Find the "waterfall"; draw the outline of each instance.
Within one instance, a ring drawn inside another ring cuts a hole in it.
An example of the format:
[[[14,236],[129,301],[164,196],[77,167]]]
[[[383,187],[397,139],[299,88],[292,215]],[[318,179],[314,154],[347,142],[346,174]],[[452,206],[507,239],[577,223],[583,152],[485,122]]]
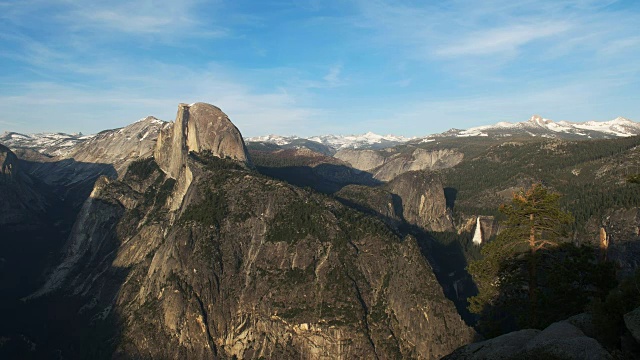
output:
[[[473,238],[472,240],[473,244],[478,245],[482,244],[483,239],[482,234],[482,232],[480,220],[480,216],[477,217],[477,222]]]

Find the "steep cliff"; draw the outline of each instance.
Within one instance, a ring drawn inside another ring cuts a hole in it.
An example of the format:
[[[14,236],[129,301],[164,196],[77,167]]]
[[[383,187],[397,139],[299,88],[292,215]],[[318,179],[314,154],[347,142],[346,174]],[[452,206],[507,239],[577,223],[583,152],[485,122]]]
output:
[[[588,240],[594,247],[599,248],[602,257],[616,262],[619,267],[618,276],[623,277],[631,275],[638,269],[640,269],[640,208],[634,207],[627,209],[607,209],[601,216],[593,215],[586,226],[586,232],[593,235]]]
[[[398,195],[401,200],[402,206],[402,216],[408,222],[428,231],[447,231],[453,229],[453,222],[450,211],[447,207],[442,183],[435,175],[422,171],[414,171],[405,173],[395,178],[385,186],[392,193]]]
[[[186,163],[186,157],[190,151],[197,152],[209,151],[215,156],[222,158],[228,158],[242,162],[249,163],[249,157],[240,132],[220,109],[212,105],[203,103],[196,103],[191,105],[179,104],[178,112],[174,123],[162,130],[158,138],[154,156],[161,169],[174,179],[179,177],[183,167]]]
[[[359,170],[369,171],[378,167],[384,164],[386,159],[381,153],[380,151],[370,150],[365,150],[346,149],[338,151],[338,152],[333,156],[348,163],[353,167]]]
[[[249,155],[240,132],[220,109],[212,105],[204,103],[196,103],[191,105],[183,104],[179,105],[175,122],[163,129],[159,134],[154,152],[154,156],[159,167],[170,177],[177,181],[175,188],[170,200],[170,210],[178,210],[193,180],[193,173],[186,160],[190,152],[206,152],[216,157],[231,159],[242,163],[246,166],[251,166]]]
[[[355,168],[361,170],[371,173],[375,179],[382,181],[390,181],[399,175],[409,171],[430,170],[436,170],[448,168],[455,166],[463,160],[464,154],[456,150],[446,149],[427,150],[420,148],[409,147],[400,149],[393,148],[382,150],[341,150],[333,156],[348,163]]]
[[[226,140],[191,138],[202,123],[210,125],[202,129],[226,129],[221,136],[231,138],[236,129],[210,105],[198,104],[188,107],[182,106],[174,126],[185,130],[162,133],[153,159],[135,161],[121,180],[100,180],[84,207],[66,247],[66,260],[52,275],[49,285],[37,295],[71,294],[91,323],[87,341],[100,344],[101,356],[120,358],[236,358],[245,359],[272,358],[310,359],[393,358],[437,359],[473,339],[474,332],[464,324],[451,302],[447,300],[413,237],[400,238],[381,221],[352,209],[328,197],[264,177],[248,168],[241,136],[234,146]],[[75,356],[84,356],[97,349],[89,347]],[[101,324],[117,324],[107,332]]]

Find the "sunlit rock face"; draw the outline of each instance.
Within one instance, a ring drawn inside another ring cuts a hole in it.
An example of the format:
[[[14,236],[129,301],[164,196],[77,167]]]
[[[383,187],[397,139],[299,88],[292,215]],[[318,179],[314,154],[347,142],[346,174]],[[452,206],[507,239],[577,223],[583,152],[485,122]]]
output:
[[[452,167],[460,163],[464,159],[464,154],[456,150],[448,149],[442,149],[431,151],[419,148],[411,150],[398,152],[394,149],[376,150],[368,150],[346,149],[338,151],[334,156],[339,159],[347,163],[356,169],[371,173],[374,178],[381,181],[389,181],[402,174],[410,171],[431,170],[443,169]]]
[[[191,105],[180,104],[178,110],[175,122],[161,131],[154,154],[156,161],[162,170],[173,178],[178,178],[182,169],[186,163],[186,157],[190,151],[198,152],[209,151],[215,156],[222,158],[228,158],[250,164],[249,156],[240,132],[230,120],[227,115],[218,108],[212,105],[204,103],[196,103]]]

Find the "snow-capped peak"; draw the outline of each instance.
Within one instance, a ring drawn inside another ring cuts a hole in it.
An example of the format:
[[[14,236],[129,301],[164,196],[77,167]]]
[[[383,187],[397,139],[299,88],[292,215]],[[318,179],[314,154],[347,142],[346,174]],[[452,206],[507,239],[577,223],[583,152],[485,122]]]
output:
[[[250,137],[245,139],[245,141],[252,142],[262,142],[271,143],[282,146],[282,145],[286,145],[295,140],[300,139],[299,137],[295,136],[283,136],[272,134],[269,135],[252,137]]]
[[[529,120],[528,122],[536,125],[544,127],[549,124],[554,122],[552,120],[546,119],[538,115],[533,115]]]
[[[453,129],[438,135],[446,137],[495,136],[502,137],[514,135],[522,135],[548,137],[591,138],[627,137],[629,136],[640,135],[640,124],[623,117],[617,117],[616,119],[608,121],[590,121],[579,123],[564,121],[555,122],[538,115],[533,115],[528,121],[516,123],[502,122],[492,125],[488,125],[475,127],[464,130],[457,130]]]
[[[634,124],[634,122],[629,119],[622,117],[617,117],[617,118],[609,122],[616,124],[621,124],[625,125]]]

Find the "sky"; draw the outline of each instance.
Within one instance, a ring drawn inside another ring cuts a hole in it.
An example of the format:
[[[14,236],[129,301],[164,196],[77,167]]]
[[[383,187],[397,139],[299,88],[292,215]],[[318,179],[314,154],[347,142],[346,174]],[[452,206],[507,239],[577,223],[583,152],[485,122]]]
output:
[[[389,0],[252,0],[187,0],[89,1],[67,0],[0,0],[0,131],[91,133],[124,126],[149,115],[168,121],[174,120],[179,103],[207,102],[222,108],[245,136],[276,134],[283,135],[358,134],[372,131],[376,133],[415,136],[506,121],[526,121],[533,113],[557,121],[609,120],[622,116],[640,122],[640,1],[574,0],[393,1]]]

